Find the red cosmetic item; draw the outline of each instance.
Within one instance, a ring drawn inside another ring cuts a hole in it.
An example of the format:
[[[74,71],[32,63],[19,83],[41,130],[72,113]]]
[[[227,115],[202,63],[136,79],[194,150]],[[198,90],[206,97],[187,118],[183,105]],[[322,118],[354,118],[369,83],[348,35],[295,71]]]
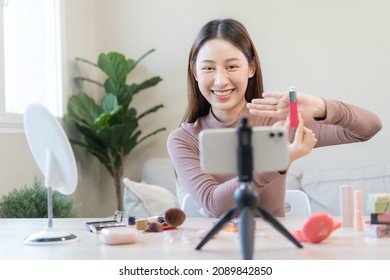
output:
[[[306,220],[301,230],[294,231],[292,234],[297,240],[302,242],[319,243],[324,240],[335,230],[342,226],[340,221],[334,221],[332,217],[328,213],[324,212],[320,212],[312,215]]]
[[[290,127],[293,128],[297,128],[299,123],[298,117],[298,113],[297,98],[295,86],[294,88],[293,86],[289,88],[289,109]]]

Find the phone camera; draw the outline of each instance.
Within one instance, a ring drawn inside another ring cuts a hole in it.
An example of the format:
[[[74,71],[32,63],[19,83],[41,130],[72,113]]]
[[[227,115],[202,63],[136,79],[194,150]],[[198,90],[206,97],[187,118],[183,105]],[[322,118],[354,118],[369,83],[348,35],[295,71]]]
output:
[[[273,138],[275,137],[275,133],[274,132],[270,132],[269,135],[272,139]]]

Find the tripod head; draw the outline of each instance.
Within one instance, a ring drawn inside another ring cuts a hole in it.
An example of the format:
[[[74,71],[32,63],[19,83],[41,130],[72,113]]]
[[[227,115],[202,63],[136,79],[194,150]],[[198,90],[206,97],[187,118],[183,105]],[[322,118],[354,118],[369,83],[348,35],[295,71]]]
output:
[[[242,182],[250,182],[253,177],[253,153],[251,141],[252,135],[252,128],[248,124],[248,118],[243,118],[240,124],[237,128],[238,139],[237,156],[238,161],[237,164],[239,180]]]

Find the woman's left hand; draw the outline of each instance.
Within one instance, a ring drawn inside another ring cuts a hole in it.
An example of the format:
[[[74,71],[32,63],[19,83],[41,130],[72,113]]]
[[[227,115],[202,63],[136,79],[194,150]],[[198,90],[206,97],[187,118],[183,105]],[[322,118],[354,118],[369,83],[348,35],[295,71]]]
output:
[[[279,120],[284,120],[287,118],[289,111],[289,100],[288,93],[276,92],[268,93],[263,93],[263,98],[257,99],[252,99],[251,103],[247,103],[247,107],[250,113],[256,116],[267,117],[275,118]]]
[[[288,117],[289,111],[289,96],[288,92],[263,92],[263,98],[257,99],[253,99],[251,103],[247,103],[247,106],[251,114],[256,116],[276,118],[278,120],[284,120]],[[315,118],[324,119],[326,116],[325,102],[321,98],[301,93],[297,93],[298,110],[301,112],[304,119]]]

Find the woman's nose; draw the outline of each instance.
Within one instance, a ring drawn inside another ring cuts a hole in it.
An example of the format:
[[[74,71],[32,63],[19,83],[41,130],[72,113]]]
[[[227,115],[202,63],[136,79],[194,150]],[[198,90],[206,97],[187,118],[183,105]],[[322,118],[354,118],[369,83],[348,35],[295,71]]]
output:
[[[221,70],[219,70],[215,72],[214,80],[214,84],[220,87],[222,87],[228,83],[227,75],[226,75],[225,71]]]

